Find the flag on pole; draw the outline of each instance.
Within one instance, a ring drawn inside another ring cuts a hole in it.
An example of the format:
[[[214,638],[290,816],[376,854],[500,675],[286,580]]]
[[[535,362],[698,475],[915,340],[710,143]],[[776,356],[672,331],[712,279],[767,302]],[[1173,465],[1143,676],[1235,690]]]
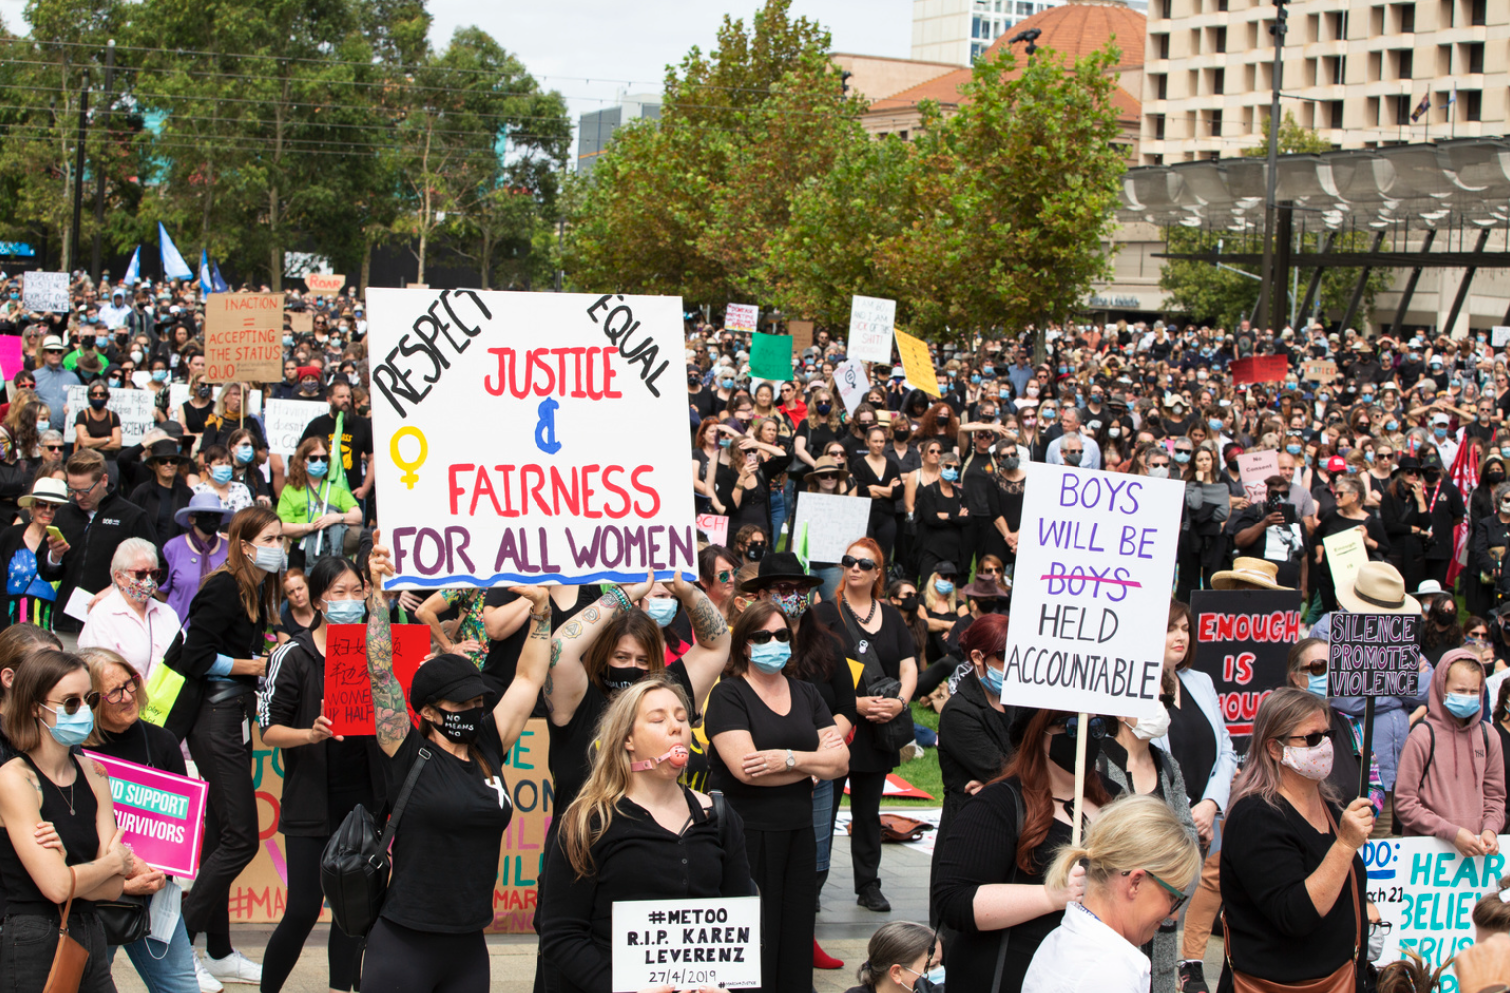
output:
[[[174,244],[164,225],[159,221],[159,237],[162,266],[164,279],[192,279],[194,274]]]
[[[1460,492],[1471,493],[1479,484],[1479,466],[1473,457],[1474,449],[1465,442],[1460,445],[1449,474],[1454,484],[1459,487]],[[1449,588],[1456,578],[1467,566],[1468,560],[1469,526],[1465,520],[1454,527],[1453,540],[1453,553],[1449,565],[1447,577]]]
[[[214,292],[218,292],[222,293],[229,292],[228,284],[223,279],[216,263],[211,258],[210,265],[211,283]]]
[[[1412,123],[1417,123],[1423,115],[1427,113],[1431,107],[1430,100],[1430,92],[1428,91],[1421,99],[1412,113],[1411,118]]]
[[[206,295],[208,295],[213,292],[208,255],[206,250],[202,248],[198,276],[201,292]]]
[[[140,281],[140,245],[138,245],[134,251],[125,273],[123,277],[122,282],[127,285],[133,285]]]

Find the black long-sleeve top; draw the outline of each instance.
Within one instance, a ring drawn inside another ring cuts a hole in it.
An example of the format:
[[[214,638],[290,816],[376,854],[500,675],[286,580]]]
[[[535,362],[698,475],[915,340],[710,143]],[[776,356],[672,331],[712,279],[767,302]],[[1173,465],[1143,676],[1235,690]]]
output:
[[[951,561],[962,567],[973,557],[965,549],[965,528],[974,518],[964,513],[966,506],[964,493],[959,484],[951,484],[952,494],[944,494],[942,480],[919,488],[916,495],[915,505],[918,533],[916,549],[936,555],[940,561]]]
[[[191,602],[185,626],[164,655],[171,662],[173,669],[188,678],[204,679],[219,654],[234,659],[243,659],[266,653],[267,647],[263,635],[267,619],[250,619],[242,605],[237,580],[227,571],[217,571],[209,576]],[[224,678],[255,686],[256,676],[229,676]]]
[[[965,787],[972,781],[986,783],[1000,774],[1007,760],[1015,752],[1009,740],[1009,727],[1016,711],[1009,705],[1001,713],[991,706],[978,677],[972,672],[959,680],[956,691],[945,705],[940,716],[938,754],[945,795],[940,830],[945,830],[970,796]]]
[[[1407,560],[1422,558],[1424,550],[1421,537],[1411,531],[1416,527],[1425,528],[1430,526],[1430,516],[1420,512],[1414,496],[1407,490],[1403,498],[1396,496],[1387,488],[1381,497],[1379,516],[1390,541],[1392,553]]]
[[[1232,966],[1248,975],[1290,985],[1328,976],[1354,955],[1355,947],[1366,947],[1367,939],[1347,886],[1362,886],[1368,877],[1361,856],[1354,854],[1351,876],[1325,916],[1318,913],[1306,886],[1306,879],[1319,867],[1336,839],[1333,831],[1319,832],[1280,794],[1272,805],[1258,795],[1248,795],[1233,804],[1227,816],[1220,861],[1220,886],[1229,938]],[[1218,993],[1230,993],[1233,987],[1229,969],[1224,968]],[[1329,803],[1333,818],[1341,817],[1341,809]]]
[[[678,836],[666,830],[649,813],[626,797],[619,801],[608,829],[590,849],[595,873],[578,880],[557,835],[547,853],[539,919],[543,957],[559,970],[563,993],[612,993],[612,914],[614,901],[742,896],[752,892],[742,821],[730,805],[724,808],[728,820],[721,830],[711,810],[704,810],[696,794],[683,787],[691,821]]]
[[[1504,549],[1510,546],[1510,525],[1500,520],[1498,514],[1492,513],[1479,520],[1475,526],[1471,540],[1470,555],[1470,568],[1493,577],[1498,575],[1499,560],[1490,552],[1492,548]]]

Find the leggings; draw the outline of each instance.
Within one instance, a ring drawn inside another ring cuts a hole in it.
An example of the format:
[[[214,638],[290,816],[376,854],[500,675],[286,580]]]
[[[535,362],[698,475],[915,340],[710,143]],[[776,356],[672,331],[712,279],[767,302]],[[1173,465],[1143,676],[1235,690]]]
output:
[[[482,931],[462,934],[423,932],[403,927],[380,917],[369,934],[363,972],[362,993],[488,993],[490,982],[489,955]]]
[[[322,838],[284,836],[288,877],[288,897],[284,916],[269,939],[263,958],[262,993],[278,993],[297,963],[305,943],[321,912],[324,899],[320,884],[320,858],[328,839]],[[349,936],[332,923],[328,943],[329,989],[345,991],[352,990],[357,976],[357,958],[361,941]]]
[[[816,887],[814,834],[808,825],[798,829],[785,831],[745,830],[751,876],[759,887],[761,900],[762,944],[762,990],[777,993],[812,991],[814,925]]]

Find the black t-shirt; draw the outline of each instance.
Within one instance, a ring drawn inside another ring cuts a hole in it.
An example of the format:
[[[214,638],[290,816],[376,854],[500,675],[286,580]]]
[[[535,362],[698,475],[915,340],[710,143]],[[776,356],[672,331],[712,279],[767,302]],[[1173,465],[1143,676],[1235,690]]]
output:
[[[519,657],[529,633],[530,622],[526,616],[525,622],[509,637],[492,641],[481,671],[490,688],[501,694],[512,682],[515,676]],[[556,631],[578,612],[594,602],[596,587],[579,586],[576,602],[568,608],[557,607],[552,598],[552,631]],[[505,606],[518,600],[521,596],[502,587],[488,589],[484,599],[484,608]]]
[[[699,415],[700,419],[706,419],[712,416],[715,410],[716,398],[712,390],[704,387],[697,392],[688,394],[689,406],[696,410]]]
[[[347,412],[343,420],[343,431],[341,443],[343,468],[350,488],[354,490],[360,487],[365,479],[362,457],[373,455],[373,438],[370,420]],[[327,413],[316,418],[307,425],[300,442],[312,437],[323,438],[330,450],[334,450],[336,443],[334,437],[335,417]]]
[[[769,709],[746,679],[738,676],[721,680],[710,693],[707,707],[706,730],[710,741],[719,733],[741,730],[750,732],[756,750],[789,749],[796,751],[816,751],[819,746],[818,731],[835,723],[816,688],[807,682],[786,677],[792,705],[784,716]],[[730,772],[715,746],[710,749],[710,788],[723,791],[750,829],[778,831],[797,830],[812,823],[812,781],[808,776],[785,786],[746,785]]]
[[[859,629],[885,675],[900,680],[900,664],[903,659],[916,657],[916,651],[910,630],[900,612],[889,603],[884,601],[877,604],[881,615],[881,627],[873,634]],[[875,745],[870,720],[860,719],[856,721],[855,736],[850,745],[851,771],[864,772],[889,771],[900,764],[899,752],[892,750],[884,751]],[[842,640],[847,658],[864,662],[841,617],[837,601],[828,601],[813,607],[811,612]],[[856,691],[856,697],[870,695],[863,679]]]
[[[1205,713],[1183,685],[1179,705],[1169,708],[1171,723],[1168,733],[1170,748],[1184,775],[1189,800],[1192,807],[1203,799],[1207,784],[1216,763],[1218,746],[1215,732]]]
[[[106,416],[97,420],[91,416],[92,409],[79,411],[75,419],[75,426],[90,438],[109,438],[115,429],[121,426],[120,417],[113,411],[107,409],[103,412]],[[119,449],[110,449],[101,451],[102,456],[111,461],[115,460],[119,453]]]
[[[166,729],[143,720],[139,720],[119,734],[102,733],[108,740],[97,746],[90,746],[92,750],[110,757],[180,775],[188,775],[178,739]]]
[[[396,798],[422,744],[432,756],[418,776],[394,838],[392,879],[380,916],[403,927],[430,933],[478,933],[494,921],[492,898],[502,837],[514,810],[501,774],[504,750],[493,713],[486,713],[469,762],[460,760],[413,729],[385,766],[387,794]],[[480,754],[491,774],[486,782],[475,764]]]

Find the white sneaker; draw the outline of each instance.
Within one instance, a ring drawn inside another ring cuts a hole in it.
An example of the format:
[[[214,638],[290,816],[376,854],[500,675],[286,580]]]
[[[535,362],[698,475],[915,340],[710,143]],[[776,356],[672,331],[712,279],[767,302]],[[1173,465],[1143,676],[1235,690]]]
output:
[[[201,993],[222,993],[225,987],[207,970],[203,956],[196,951],[192,954],[195,976]]]
[[[250,960],[238,951],[234,951],[223,959],[206,955],[206,968],[212,977],[223,982],[249,984],[261,984],[262,966]]]

